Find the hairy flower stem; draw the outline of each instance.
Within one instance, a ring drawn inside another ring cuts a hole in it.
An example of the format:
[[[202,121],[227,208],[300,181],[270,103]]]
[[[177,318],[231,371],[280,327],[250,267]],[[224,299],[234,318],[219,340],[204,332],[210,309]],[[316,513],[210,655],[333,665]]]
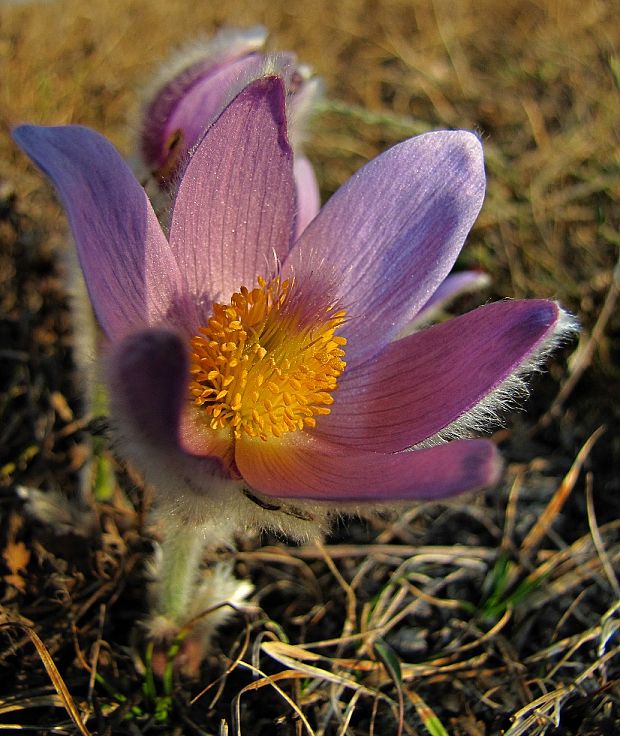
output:
[[[206,539],[204,528],[184,527],[168,522],[165,526],[165,536],[161,549],[162,556],[159,571],[159,581],[155,608],[159,614],[176,623],[181,624],[187,623],[188,611],[198,580],[199,566]]]

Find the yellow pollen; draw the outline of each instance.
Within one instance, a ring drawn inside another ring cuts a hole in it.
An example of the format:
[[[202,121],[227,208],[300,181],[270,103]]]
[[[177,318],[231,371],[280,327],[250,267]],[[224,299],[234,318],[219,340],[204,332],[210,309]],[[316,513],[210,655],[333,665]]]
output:
[[[281,281],[279,277],[268,283],[259,276],[258,287],[250,290],[243,286],[232,296],[229,305],[213,304],[213,315],[192,340],[189,390],[192,403],[201,409],[208,424],[214,430],[230,429],[237,440],[244,435],[265,440],[289,432],[315,427],[317,416],[329,414],[338,378],[346,366],[344,361],[346,338],[334,334],[345,320],[345,312],[328,305],[322,313],[303,320],[299,310],[292,303],[293,280]]]

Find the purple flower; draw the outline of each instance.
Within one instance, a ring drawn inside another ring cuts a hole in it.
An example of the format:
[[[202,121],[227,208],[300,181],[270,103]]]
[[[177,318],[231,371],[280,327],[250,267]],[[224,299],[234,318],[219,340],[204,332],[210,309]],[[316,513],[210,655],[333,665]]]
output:
[[[140,121],[139,147],[144,164],[162,189],[169,190],[177,184],[196,144],[228,103],[252,80],[265,75],[265,70],[276,68],[282,71],[285,80],[290,114],[296,125],[288,133],[295,151],[294,170],[297,187],[297,226],[299,234],[318,212],[320,205],[318,185],[311,164],[301,151],[307,121],[320,94],[320,83],[307,66],[299,65],[294,54],[286,53],[269,56],[262,51],[267,38],[267,30],[258,26],[246,30],[224,29],[208,42],[196,42],[181,51],[164,65],[147,94]]]
[[[405,337],[437,318],[440,313],[449,306],[452,301],[463,295],[483,289],[490,284],[490,277],[484,271],[460,271],[451,273],[437,288],[426,303],[417,313],[412,320],[400,333],[398,337]]]
[[[66,207],[93,305],[110,343],[108,375],[112,405],[122,439],[121,449],[186,517],[207,514],[223,526],[250,523],[289,527],[278,516],[294,517],[290,529],[295,536],[306,532],[305,521],[326,519],[333,508],[353,508],[360,503],[383,504],[402,499],[440,499],[497,482],[500,468],[497,450],[488,440],[458,439],[479,428],[520,384],[522,372],[535,366],[572,324],[556,303],[544,300],[506,301],[487,305],[456,318],[397,340],[448,275],[483,202],[485,183],[482,149],[476,136],[464,131],[428,133],[400,143],[366,165],[339,190],[295,242],[295,186],[285,110],[285,83],[275,74],[250,82],[223,111],[194,150],[180,182],[166,238],[144,193],[117,152],[104,138],[86,128],[21,126],[13,133],[19,144],[54,182]]]

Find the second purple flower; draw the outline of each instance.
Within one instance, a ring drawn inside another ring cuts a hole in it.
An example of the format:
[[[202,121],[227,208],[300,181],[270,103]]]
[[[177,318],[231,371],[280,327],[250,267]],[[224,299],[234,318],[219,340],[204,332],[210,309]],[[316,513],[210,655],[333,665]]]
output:
[[[282,73],[285,84],[289,120],[295,119],[288,133],[294,149],[294,171],[297,193],[297,233],[301,232],[320,210],[319,186],[312,166],[301,150],[307,126],[321,92],[320,82],[307,65],[299,64],[292,51],[269,55],[264,50],[268,33],[261,25],[247,29],[223,29],[207,42],[195,42],[177,53],[164,65],[147,92],[140,120],[138,145],[143,163],[162,190],[170,190],[176,187],[197,143],[224,108],[249,82],[277,69]]]

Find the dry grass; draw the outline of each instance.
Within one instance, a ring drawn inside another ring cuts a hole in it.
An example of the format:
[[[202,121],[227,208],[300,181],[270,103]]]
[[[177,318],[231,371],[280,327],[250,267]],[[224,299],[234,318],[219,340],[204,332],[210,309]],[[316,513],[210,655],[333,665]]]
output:
[[[144,734],[468,734],[608,734],[620,724],[618,643],[619,582],[618,409],[610,399],[618,394],[618,270],[620,170],[620,32],[612,3],[601,0],[407,1],[201,3],[195,10],[183,0],[120,0],[104,3],[4,3],[0,8],[0,317],[0,550],[5,591],[0,604],[0,731],[27,727],[41,733]],[[316,121],[310,148],[326,196],[364,161],[410,133],[447,126],[477,129],[485,139],[490,189],[460,264],[484,267],[493,277],[492,296],[551,296],[562,300],[583,322],[583,339],[568,364],[560,356],[537,386],[528,411],[497,436],[510,463],[503,487],[450,507],[421,505],[396,520],[342,526],[323,549],[286,547],[281,540],[243,540],[235,565],[257,585],[257,609],[227,628],[199,681],[153,680],[132,624],[144,614],[145,563],[152,531],[145,522],[148,499],[121,468],[112,495],[94,509],[80,508],[78,475],[102,426],[85,415],[73,358],[73,333],[64,275],[66,224],[47,184],[10,142],[8,131],[17,122],[89,124],[109,136],[127,154],[131,150],[139,90],[159,60],[198,31],[208,34],[223,23],[245,25],[260,22],[270,27],[272,48],[293,48],[324,77],[330,101]]]

